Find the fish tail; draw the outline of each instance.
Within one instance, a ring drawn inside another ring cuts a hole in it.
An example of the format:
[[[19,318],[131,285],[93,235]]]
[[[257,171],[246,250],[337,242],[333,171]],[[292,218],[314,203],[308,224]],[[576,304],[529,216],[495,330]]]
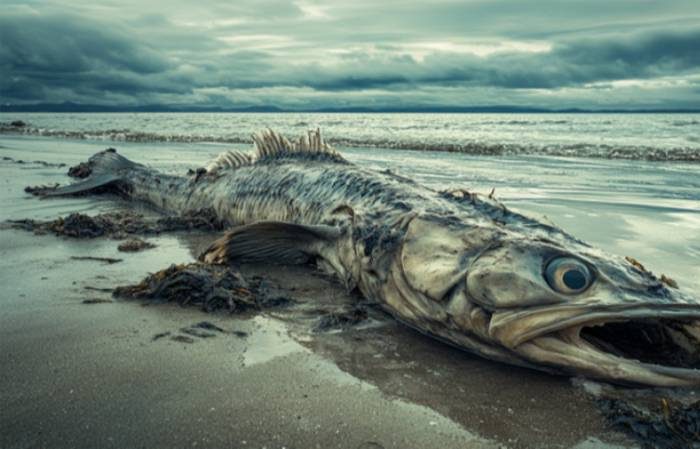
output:
[[[83,178],[83,180],[69,185],[42,192],[40,196],[62,196],[86,193],[100,188],[109,186],[124,181],[126,173],[131,170],[143,166],[134,162],[119,154],[115,150],[110,148],[95,154],[86,162],[72,168],[69,172],[72,176]]]

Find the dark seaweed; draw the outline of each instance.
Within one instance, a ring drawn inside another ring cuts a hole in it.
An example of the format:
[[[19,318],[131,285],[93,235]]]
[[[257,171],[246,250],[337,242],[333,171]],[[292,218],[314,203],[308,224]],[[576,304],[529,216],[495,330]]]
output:
[[[191,344],[195,342],[196,341],[192,338],[187,336],[179,335],[175,335],[177,336],[172,336],[170,339],[177,342]]]
[[[105,257],[83,256],[71,256],[71,260],[86,261],[94,261],[103,262],[107,264],[113,264],[117,263],[122,262],[122,259],[111,258]]]
[[[81,179],[87,178],[92,173],[92,169],[91,165],[87,162],[82,162],[77,165],[70,167],[67,173],[71,177]]]
[[[152,341],[155,341],[160,339],[171,335],[171,332],[164,332],[156,334],[152,337]]]
[[[23,160],[19,159],[15,159],[7,156],[3,156],[1,160],[19,164],[34,164],[39,165],[43,167],[48,167],[59,168],[67,166],[65,163],[52,163],[40,160],[28,161]]]
[[[327,332],[333,330],[343,330],[357,325],[367,320],[369,316],[367,310],[363,307],[359,305],[348,309],[331,311],[319,318],[313,328],[313,332],[318,333]]]
[[[599,407],[609,424],[634,436],[645,449],[681,449],[700,448],[700,403],[696,402],[685,406],[677,402],[663,398],[658,398],[649,404],[621,399],[603,399],[598,401]]]
[[[112,303],[113,301],[108,299],[96,298],[89,298],[91,299],[86,299],[81,302],[84,304],[95,304],[108,303]]]
[[[208,312],[219,310],[225,310],[231,313],[239,313],[250,310],[259,310],[289,305],[292,300],[274,294],[272,289],[256,279],[246,280],[240,274],[229,267],[196,263],[186,265],[172,265],[168,268],[148,276],[143,281],[136,285],[117,287],[112,294],[116,297],[178,303],[183,306],[197,306]]]
[[[197,328],[224,333],[226,331],[220,327],[215,325],[212,323],[205,321],[197,323],[189,327],[193,328]]]
[[[142,251],[147,249],[151,249],[157,247],[154,244],[140,239],[130,239],[118,245],[117,250],[123,252],[137,252]]]
[[[147,218],[142,215],[131,212],[115,212],[89,216],[84,214],[76,213],[50,221],[43,221],[27,219],[21,220],[13,220],[8,222],[10,227],[31,231],[39,234],[52,233],[63,236],[75,238],[93,238],[105,236],[113,238],[124,238],[128,235],[135,234],[149,235],[166,232],[200,230],[214,231],[223,229],[224,225],[216,216],[215,212],[211,209],[203,209],[198,211],[188,212],[181,216],[169,216],[157,218]]]
[[[700,390],[683,388],[625,388],[575,378],[574,384],[584,389],[594,400],[605,419],[610,426],[631,436],[645,449],[700,449]]]

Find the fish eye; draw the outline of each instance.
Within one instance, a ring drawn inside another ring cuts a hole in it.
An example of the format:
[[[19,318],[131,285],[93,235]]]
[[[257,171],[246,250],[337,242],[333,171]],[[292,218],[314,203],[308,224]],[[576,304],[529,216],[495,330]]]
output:
[[[565,294],[577,294],[586,290],[591,284],[593,279],[590,270],[586,264],[578,260],[571,257],[559,257],[550,261],[547,265],[545,271],[545,277],[550,287],[557,292]]]

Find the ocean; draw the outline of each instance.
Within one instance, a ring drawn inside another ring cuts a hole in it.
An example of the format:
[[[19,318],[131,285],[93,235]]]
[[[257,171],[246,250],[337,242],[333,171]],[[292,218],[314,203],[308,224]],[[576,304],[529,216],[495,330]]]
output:
[[[458,152],[477,155],[539,154],[556,156],[659,160],[700,161],[700,114],[414,114],[250,113],[0,113],[0,122],[21,120],[31,125],[20,130],[0,125],[0,134],[14,134],[18,132],[29,135],[94,140],[140,142],[194,142],[249,143],[251,134],[266,126],[272,126],[282,133],[295,135],[310,129],[320,128],[329,141],[339,146]]]
[[[370,168],[391,169],[437,189],[457,187],[483,193],[492,192],[511,208],[551,221],[576,236],[613,253],[635,257],[653,271],[671,276],[685,289],[700,289],[700,114],[341,114],[263,113],[259,114],[199,113],[125,113],[37,114],[1,113],[0,118],[0,156],[73,164],[106,147],[114,147],[129,157],[169,172],[184,173],[187,168],[200,166],[221,151],[232,148],[251,149],[250,134],[267,126],[293,137],[317,127],[351,161]],[[19,201],[26,195],[15,185],[0,197],[0,218],[49,218],[75,209],[77,203],[84,212],[106,207],[96,199],[82,199],[56,203]],[[27,184],[66,183],[65,169],[38,167],[34,172],[27,165]],[[22,128],[8,126],[15,119],[28,123]],[[2,170],[14,170],[7,162],[2,162]]]

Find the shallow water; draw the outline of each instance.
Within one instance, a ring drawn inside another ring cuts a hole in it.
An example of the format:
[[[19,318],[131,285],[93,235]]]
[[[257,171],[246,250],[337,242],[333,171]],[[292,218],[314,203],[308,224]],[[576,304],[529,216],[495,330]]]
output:
[[[413,114],[251,113],[98,113],[91,114],[20,113],[0,113],[0,123],[21,120],[29,124],[24,129],[0,126],[0,134],[24,134],[91,140],[148,142],[211,142],[248,143],[252,134],[269,125],[286,135],[295,136],[313,128],[320,128],[328,139],[340,146],[460,151],[469,154],[539,154],[578,157],[700,161],[700,114]]]

